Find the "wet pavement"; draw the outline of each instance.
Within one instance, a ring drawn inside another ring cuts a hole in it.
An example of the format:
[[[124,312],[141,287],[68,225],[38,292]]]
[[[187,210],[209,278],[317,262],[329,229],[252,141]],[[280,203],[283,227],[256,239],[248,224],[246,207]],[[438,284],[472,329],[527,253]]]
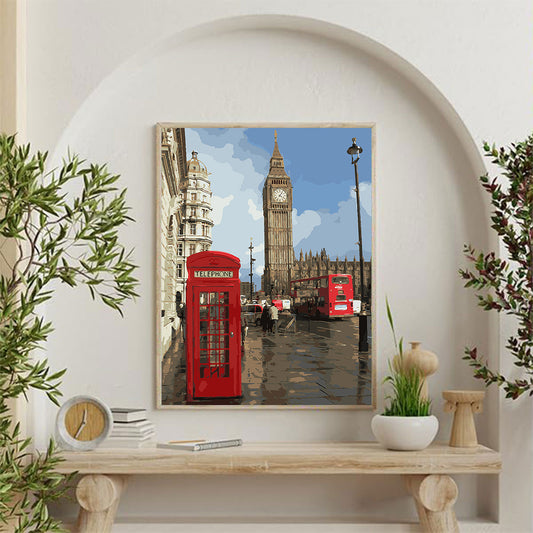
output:
[[[280,322],[277,334],[264,333],[259,326],[249,325],[242,357],[242,398],[198,403],[242,405],[371,405],[372,380],[371,375],[371,338],[369,353],[358,354],[358,317],[326,320],[301,318],[280,315]],[[165,355],[162,364],[162,405],[186,405],[186,367],[182,340],[179,334]],[[367,330],[371,331],[370,317]]]

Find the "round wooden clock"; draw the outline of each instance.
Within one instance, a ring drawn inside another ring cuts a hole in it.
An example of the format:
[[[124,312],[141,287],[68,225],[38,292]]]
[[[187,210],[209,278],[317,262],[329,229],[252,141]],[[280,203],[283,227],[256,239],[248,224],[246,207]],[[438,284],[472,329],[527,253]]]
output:
[[[56,435],[58,442],[62,448],[76,450],[93,450],[107,438],[112,428],[112,414],[109,408],[100,400],[91,396],[75,396],[64,403],[58,413],[56,421]]]

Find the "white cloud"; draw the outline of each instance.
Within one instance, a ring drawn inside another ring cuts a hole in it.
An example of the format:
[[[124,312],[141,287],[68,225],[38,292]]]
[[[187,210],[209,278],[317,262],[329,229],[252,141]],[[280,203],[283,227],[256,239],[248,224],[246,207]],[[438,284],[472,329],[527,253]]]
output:
[[[241,129],[230,129],[224,133],[225,144],[221,146],[212,146],[209,141],[203,142],[198,132],[187,128],[186,139],[188,153],[195,149],[198,153],[198,157],[206,166],[210,175],[211,188],[213,192],[213,250],[223,251],[237,256],[241,261],[241,269],[249,270],[249,252],[250,238],[256,243],[263,243],[264,237],[262,212],[256,206],[262,206],[261,187],[265,176],[255,170],[261,166],[261,160],[265,165],[269,162],[256,153],[253,160],[235,152],[241,144],[247,141]],[[254,257],[263,262],[263,248],[254,245]],[[253,267],[255,271],[259,266],[256,261]],[[261,264],[261,275],[263,267]]]
[[[321,217],[318,212],[310,210],[306,210],[300,215],[297,214],[297,210],[293,209],[292,213],[293,233],[293,246],[295,247],[304,239],[310,235],[315,227],[321,224]]]
[[[213,214],[213,220],[214,224],[219,224],[222,222],[224,209],[226,207],[233,201],[235,195],[229,195],[223,198],[214,195],[212,200]]]
[[[264,243],[261,243],[257,245],[253,245],[253,256],[256,257],[256,256],[264,251]],[[248,248],[247,254],[249,257],[250,253]]]
[[[339,202],[337,211],[330,213],[325,211],[320,213],[321,223],[313,228],[309,235],[301,240],[295,250],[296,255],[298,258],[299,250],[317,252],[325,248],[331,259],[348,257],[350,259],[359,255],[356,246],[357,236],[357,228],[356,205],[353,194],[349,194],[348,198]],[[361,215],[362,222],[364,255],[366,259],[370,259],[371,241],[371,218],[363,208]]]
[[[360,190],[360,198],[361,206],[364,210],[370,217],[372,214],[372,187],[371,183],[367,182],[360,182],[359,188]],[[350,195],[355,201],[355,188],[350,188]]]
[[[263,218],[263,214],[261,210],[259,210],[251,198],[249,199],[248,200],[248,212],[252,217],[254,221],[256,221]]]
[[[372,187],[371,183],[367,182],[361,182],[360,185],[360,198],[361,204],[363,208],[370,217],[372,214]]]

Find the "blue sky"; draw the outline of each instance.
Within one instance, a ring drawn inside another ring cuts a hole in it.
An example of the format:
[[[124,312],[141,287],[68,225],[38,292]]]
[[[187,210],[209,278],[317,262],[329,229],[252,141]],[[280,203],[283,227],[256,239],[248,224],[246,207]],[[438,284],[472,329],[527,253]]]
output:
[[[361,193],[364,258],[370,260],[372,203],[371,176],[372,160],[370,128],[276,128],[278,133],[278,145],[293,186],[293,241],[297,258],[300,250],[318,252],[324,247],[332,258],[358,258],[356,221],[354,169],[346,152],[354,136],[363,150],[358,166]],[[187,158],[195,149],[210,173],[214,210],[213,249],[232,253],[241,259],[241,280],[249,280],[249,244],[252,237],[254,246],[254,282],[259,283],[264,264],[264,242],[262,208],[262,190],[274,144],[274,128],[211,128],[207,129],[186,129]]]

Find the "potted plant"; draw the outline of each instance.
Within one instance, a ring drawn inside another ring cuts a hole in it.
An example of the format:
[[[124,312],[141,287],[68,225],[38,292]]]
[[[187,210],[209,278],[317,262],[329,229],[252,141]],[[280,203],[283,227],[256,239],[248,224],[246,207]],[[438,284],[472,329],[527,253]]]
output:
[[[425,449],[433,440],[438,430],[438,419],[431,412],[431,400],[422,396],[423,376],[419,369],[415,366],[404,365],[403,338],[397,343],[392,314],[387,300],[387,314],[392,333],[397,354],[389,365],[390,374],[384,378],[384,384],[389,384],[392,388],[392,394],[385,397],[390,401],[383,414],[374,416],[371,425],[375,438],[387,449],[409,451]]]
[[[64,494],[69,477],[56,473],[55,468],[61,460],[52,439],[45,453],[32,452],[32,439],[23,436],[8,403],[26,395],[31,388],[45,391],[51,401],[58,404],[60,382],[65,370],[52,373],[46,359],[35,357],[35,350],[43,345],[54,328],[40,316],[40,305],[49,300],[54,292],[54,283],[58,281],[73,287],[79,284],[86,285],[91,295],[121,313],[124,302],[136,296],[137,281],[133,276],[136,266],[131,263],[130,255],[118,241],[118,229],[129,219],[124,190],[119,192],[115,185],[120,176],[111,174],[105,166],[85,163],[76,156],[69,156],[57,172],[46,170],[47,153],[30,153],[30,145],[18,146],[14,136],[0,135],[0,277],[0,529],[20,532],[65,531],[58,521],[48,515],[47,505]]]
[[[503,388],[508,398],[515,399],[527,392],[533,396],[533,134],[525,140],[506,148],[497,148],[484,143],[485,156],[502,170],[502,178],[489,178],[488,173],[480,177],[481,185],[489,195],[492,206],[491,226],[505,247],[508,257],[500,258],[496,252],[479,252],[469,244],[464,246],[465,257],[473,264],[473,270],[463,269],[459,273],[465,281],[465,287],[475,290],[479,306],[488,311],[493,310],[513,317],[517,332],[507,338],[506,348],[514,360],[514,365],[522,369],[522,376],[511,379],[491,369],[475,347],[466,347],[464,358],[474,370],[474,377],[480,379],[488,386],[494,383]]]

